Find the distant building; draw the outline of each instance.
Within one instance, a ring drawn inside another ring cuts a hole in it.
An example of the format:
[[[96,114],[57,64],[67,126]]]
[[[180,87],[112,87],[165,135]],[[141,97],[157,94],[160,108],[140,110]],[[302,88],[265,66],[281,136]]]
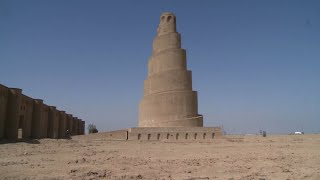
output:
[[[296,135],[301,135],[305,133],[303,132],[297,132],[299,131],[293,133]]]

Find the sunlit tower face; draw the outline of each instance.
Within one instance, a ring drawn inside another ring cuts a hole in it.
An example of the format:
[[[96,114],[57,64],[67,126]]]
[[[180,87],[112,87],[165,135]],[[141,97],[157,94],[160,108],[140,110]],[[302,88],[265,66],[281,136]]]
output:
[[[139,127],[203,127],[203,116],[198,113],[197,92],[192,89],[192,75],[191,71],[187,69],[186,50],[181,48],[181,35],[176,30],[176,18],[174,14],[169,12],[166,12],[160,15],[160,22],[157,31],[157,36],[154,38],[152,52],[148,62],[148,75],[144,82],[144,95],[139,105]]]

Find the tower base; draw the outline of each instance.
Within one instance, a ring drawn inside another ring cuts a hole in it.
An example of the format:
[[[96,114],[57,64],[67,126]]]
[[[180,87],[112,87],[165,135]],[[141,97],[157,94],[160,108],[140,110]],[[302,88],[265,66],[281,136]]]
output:
[[[213,140],[213,139],[222,137],[222,131],[220,127],[141,127],[137,128],[132,128],[128,129],[128,140],[144,140],[149,141],[147,140],[176,141],[208,141]]]
[[[223,135],[221,127],[135,127],[137,128],[132,128],[114,131],[105,132],[101,133],[93,134],[91,135],[99,137],[99,139],[112,140],[121,140],[144,141],[171,141],[175,142],[196,141],[212,141],[213,139],[222,138]]]

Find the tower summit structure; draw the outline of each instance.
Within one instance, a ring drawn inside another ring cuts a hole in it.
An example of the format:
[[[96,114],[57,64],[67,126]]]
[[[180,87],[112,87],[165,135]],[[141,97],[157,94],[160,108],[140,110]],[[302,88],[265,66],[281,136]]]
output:
[[[153,50],[148,65],[148,76],[144,83],[144,95],[139,105],[139,127],[203,127],[203,116],[198,114],[198,107],[197,92],[192,90],[192,74],[190,70],[187,70],[186,54],[186,50],[181,48],[181,35],[176,30],[176,18],[174,14],[170,12],[165,12],[160,17],[160,22],[157,31],[157,35],[153,42]]]

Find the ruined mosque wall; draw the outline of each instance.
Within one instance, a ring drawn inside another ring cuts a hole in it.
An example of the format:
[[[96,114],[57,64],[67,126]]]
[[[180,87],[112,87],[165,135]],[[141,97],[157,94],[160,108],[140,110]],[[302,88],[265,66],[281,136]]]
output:
[[[82,130],[79,129],[81,125],[81,118],[80,120],[77,116],[74,121],[75,125],[74,123],[74,129],[75,127],[74,132],[76,134],[81,134],[80,131]]]
[[[23,138],[30,138],[31,136],[32,122],[33,104],[33,100],[32,98],[25,95],[22,95],[22,101],[20,109],[20,115],[22,123],[19,129],[23,129],[22,134]]]
[[[62,112],[56,109],[56,107],[45,104],[42,99],[34,99],[26,95],[22,94],[22,89],[16,88],[9,88],[1,84],[0,85],[0,139],[6,139],[13,140],[31,138],[65,138],[65,132],[67,127],[66,114],[64,111]],[[74,135],[78,135],[82,132],[84,132],[84,126],[78,127],[78,125]],[[68,115],[71,116],[69,123],[69,127],[72,127],[73,120],[72,115]]]
[[[48,116],[49,106],[45,104],[43,104],[42,120],[41,120],[42,122],[41,127],[43,130],[42,129],[41,134],[42,138],[47,138],[48,130],[47,132],[48,128]]]
[[[57,139],[58,138],[59,128],[59,112],[56,108],[55,106],[51,106],[49,107],[48,118],[48,129],[47,134],[48,132],[48,138],[53,138]]]
[[[66,126],[67,128],[66,123],[66,115],[65,111],[59,111],[59,136],[58,134],[59,138],[65,138]]]
[[[45,138],[41,136],[43,135],[43,129],[44,124],[42,120],[43,114],[42,116],[44,109],[43,111],[44,106],[43,104],[43,100],[39,99],[35,99],[33,105],[33,113],[32,126],[32,130],[31,137],[34,138]]]
[[[2,139],[4,137],[5,133],[5,121],[7,118],[7,110],[8,94],[9,88],[5,86],[0,84],[0,139]]]
[[[74,122],[73,117],[74,119],[73,115],[69,114],[66,114],[66,129],[69,130],[70,134],[73,135],[77,135],[73,133],[73,126]]]
[[[10,88],[8,93],[7,112],[7,118],[5,124],[5,138],[10,139],[15,139],[18,137],[19,121],[20,109],[21,105],[22,93],[22,89],[14,88]]]
[[[85,121],[81,120],[80,122],[81,122],[79,126],[80,131],[80,135],[84,135],[85,133]]]
[[[82,133],[82,129],[81,131],[82,125],[82,120],[80,119],[78,119],[77,132],[77,134],[81,135]]]
[[[75,134],[73,135],[78,134],[78,118],[77,117],[73,117],[73,125],[72,134]]]

